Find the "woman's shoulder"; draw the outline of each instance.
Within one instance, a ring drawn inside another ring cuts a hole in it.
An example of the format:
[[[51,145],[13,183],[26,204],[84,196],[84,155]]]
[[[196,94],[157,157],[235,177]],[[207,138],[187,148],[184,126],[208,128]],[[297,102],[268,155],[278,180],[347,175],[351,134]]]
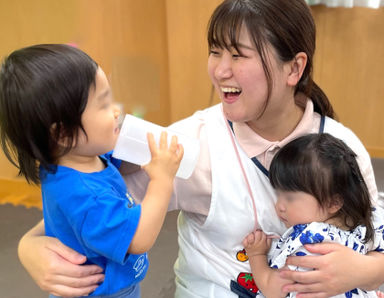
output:
[[[169,126],[169,130],[173,131],[189,136],[194,137],[198,137],[201,135],[201,131],[206,127],[207,121],[212,119],[212,117],[221,117],[221,104],[218,104],[211,107],[201,110],[196,111],[192,115],[188,117],[175,122]]]
[[[326,117],[325,121],[324,132],[330,134],[335,137],[340,139],[343,141],[359,156],[363,154],[368,156],[368,153],[360,139],[357,136],[351,129],[345,126],[341,123],[335,120],[328,117]]]
[[[328,133],[336,137],[342,138],[357,138],[357,137],[350,128],[349,128],[336,120],[329,117],[325,117],[325,121],[324,130],[325,133]]]

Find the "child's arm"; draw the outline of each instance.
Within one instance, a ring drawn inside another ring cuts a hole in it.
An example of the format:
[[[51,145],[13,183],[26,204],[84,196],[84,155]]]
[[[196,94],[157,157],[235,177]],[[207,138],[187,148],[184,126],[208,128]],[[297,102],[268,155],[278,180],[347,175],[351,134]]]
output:
[[[177,137],[173,135],[169,149],[167,142],[167,134],[163,132],[160,138],[159,146],[157,148],[152,134],[148,134],[148,143],[152,158],[151,162],[143,167],[150,179],[146,194],[141,204],[141,214],[138,226],[127,253],[139,254],[146,252],[152,247],[159,233],[165,218],[166,213],[173,189],[173,181],[183,155],[183,147],[177,143]]]
[[[249,234],[243,241],[243,245],[246,250],[249,260],[253,277],[257,286],[265,297],[274,298],[285,297],[287,293],[282,292],[282,287],[291,281],[284,279],[280,277],[278,271],[269,267],[267,257],[268,250],[270,249],[271,243],[271,239],[267,238],[266,234],[259,230]]]

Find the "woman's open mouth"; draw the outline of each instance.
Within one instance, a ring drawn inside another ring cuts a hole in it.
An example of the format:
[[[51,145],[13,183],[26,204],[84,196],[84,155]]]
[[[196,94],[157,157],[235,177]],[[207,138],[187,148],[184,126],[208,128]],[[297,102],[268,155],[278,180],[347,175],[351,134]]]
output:
[[[232,103],[236,101],[240,95],[242,91],[241,89],[233,87],[221,87],[221,90],[224,96],[223,97],[223,101],[227,103]]]

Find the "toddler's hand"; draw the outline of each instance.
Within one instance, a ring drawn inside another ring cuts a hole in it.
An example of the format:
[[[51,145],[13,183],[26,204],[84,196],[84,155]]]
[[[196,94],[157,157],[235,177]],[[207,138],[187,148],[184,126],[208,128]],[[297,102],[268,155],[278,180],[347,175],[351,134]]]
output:
[[[246,236],[242,243],[246,251],[248,256],[251,257],[257,255],[265,255],[267,254],[271,244],[271,239],[267,238],[267,235],[263,232],[260,230],[256,230],[258,231],[253,232]]]
[[[167,137],[167,133],[162,131],[160,138],[158,147],[151,132],[147,134],[148,143],[151,154],[151,160],[148,164],[143,166],[143,168],[149,176],[151,180],[156,179],[173,179],[178,169],[183,156],[184,151],[182,145],[178,143],[176,136],[172,136],[170,145],[168,147]]]

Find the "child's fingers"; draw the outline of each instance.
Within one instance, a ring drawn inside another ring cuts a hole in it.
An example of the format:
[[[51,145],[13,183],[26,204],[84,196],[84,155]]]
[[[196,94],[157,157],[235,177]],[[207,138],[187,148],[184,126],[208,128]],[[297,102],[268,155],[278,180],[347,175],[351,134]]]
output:
[[[243,238],[242,244],[244,248],[247,248],[249,244],[247,240],[247,236],[244,240]]]
[[[176,152],[176,151],[178,148],[178,140],[177,136],[173,135],[171,139],[170,147],[169,148],[171,152]]]
[[[168,148],[167,133],[168,132],[162,131],[160,137],[159,147],[162,151],[163,150]]]
[[[182,144],[177,144],[177,152],[176,150],[177,158],[177,162],[180,162],[182,160],[184,153],[184,146],[183,148]]]
[[[246,237],[248,244],[253,244],[255,241],[255,237],[254,233],[250,233],[250,235],[249,233],[247,237]]]
[[[246,248],[253,243],[254,238],[253,233],[248,234],[245,238],[244,238],[242,242],[243,246],[244,247]]]
[[[257,230],[253,232],[254,236],[254,241],[260,242],[259,241],[263,240],[263,234],[265,237],[265,235],[261,230]]]
[[[149,149],[152,157],[154,155],[156,148],[156,143],[154,137],[154,135],[152,133],[148,132],[147,134],[147,138],[149,147]]]

